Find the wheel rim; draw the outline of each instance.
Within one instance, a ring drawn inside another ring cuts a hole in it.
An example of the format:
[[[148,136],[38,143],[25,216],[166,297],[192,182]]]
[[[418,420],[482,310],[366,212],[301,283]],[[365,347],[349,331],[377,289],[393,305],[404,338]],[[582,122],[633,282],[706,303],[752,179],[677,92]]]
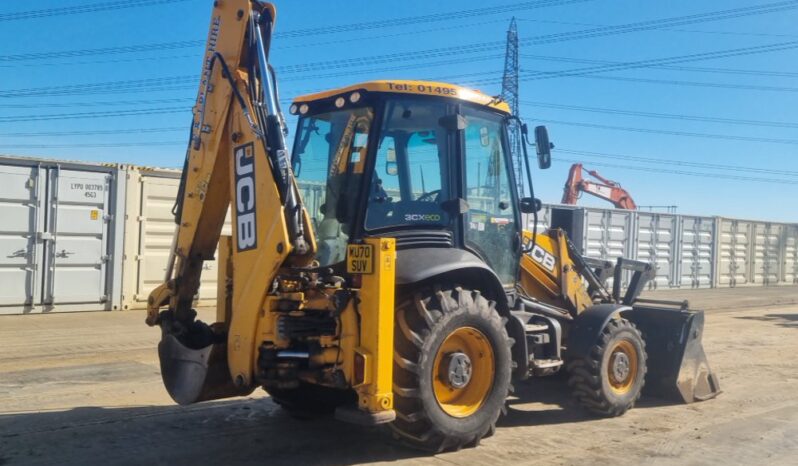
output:
[[[608,367],[607,368],[607,376],[611,390],[615,393],[621,395],[629,393],[633,387],[638,370],[638,354],[632,342],[627,340],[620,340],[611,347]]]
[[[438,349],[433,366],[433,389],[436,400],[443,411],[451,416],[460,418],[470,416],[480,408],[488,396],[493,383],[495,368],[494,352],[490,343],[483,333],[472,327],[461,327],[450,333]]]

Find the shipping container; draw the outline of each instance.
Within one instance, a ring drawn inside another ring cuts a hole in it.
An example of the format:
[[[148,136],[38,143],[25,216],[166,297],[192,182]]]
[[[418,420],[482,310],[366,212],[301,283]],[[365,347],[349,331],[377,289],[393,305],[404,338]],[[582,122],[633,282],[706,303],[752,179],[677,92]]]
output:
[[[176,230],[173,212],[179,184],[180,170],[156,169],[130,166],[126,168],[127,186],[125,229],[122,304],[124,309],[145,309],[149,293],[164,281],[169,253]],[[213,260],[204,262],[202,276],[196,306],[212,306],[216,305],[217,281],[217,262]],[[222,234],[230,234],[231,229],[228,217]]]
[[[677,265],[678,283],[679,288],[709,288],[714,286],[715,260],[716,255],[715,244],[715,238],[717,226],[717,220],[711,217],[679,216],[680,222],[679,235],[680,239]]]
[[[656,265],[656,275],[648,284],[649,289],[670,288],[679,286],[677,274],[679,235],[679,223],[676,215],[641,212],[636,215],[636,241],[633,245],[634,252],[633,259]]]
[[[3,220],[0,230],[0,314],[110,310],[119,308],[123,226],[120,217],[124,215],[123,193],[125,189],[125,180],[116,166],[62,161],[0,157],[0,216]]]

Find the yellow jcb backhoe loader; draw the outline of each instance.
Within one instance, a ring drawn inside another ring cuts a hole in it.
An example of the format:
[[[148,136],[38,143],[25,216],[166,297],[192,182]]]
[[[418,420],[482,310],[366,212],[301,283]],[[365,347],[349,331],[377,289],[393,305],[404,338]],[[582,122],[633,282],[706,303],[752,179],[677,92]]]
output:
[[[176,208],[177,233],[165,280],[149,297],[147,323],[162,329],[159,351],[164,386],[180,405],[246,394],[262,386],[282,407],[301,416],[332,412],[340,419],[363,424],[389,424],[397,438],[412,446],[437,451],[475,444],[494,429],[511,389],[511,380],[551,374],[566,367],[577,399],[590,410],[606,416],[620,415],[633,405],[644,385],[689,402],[714,396],[719,389],[701,348],[702,313],[681,307],[641,301],[637,296],[652,269],[648,265],[623,260],[610,265],[581,258],[560,230],[523,232],[521,214],[536,214],[540,204],[534,197],[518,198],[508,145],[507,126],[520,123],[502,100],[450,84],[415,81],[376,81],[297,98],[289,110],[300,118],[291,156],[285,145],[285,128],[268,53],[276,12],[272,5],[250,0],[218,0],[214,4],[204,66]],[[220,275],[216,323],[199,322],[192,307],[205,260],[213,259],[218,244]],[[543,126],[534,130],[540,169],[550,165],[550,142]],[[227,209],[232,211],[233,236],[220,236]],[[633,272],[627,292],[621,296],[621,276]],[[612,293],[602,282],[614,273]],[[531,187],[529,159],[525,170]]]

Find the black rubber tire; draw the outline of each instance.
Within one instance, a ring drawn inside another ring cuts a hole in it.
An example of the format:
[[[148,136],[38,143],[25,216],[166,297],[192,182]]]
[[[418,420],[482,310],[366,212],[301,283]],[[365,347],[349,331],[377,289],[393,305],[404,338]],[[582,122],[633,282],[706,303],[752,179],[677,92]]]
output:
[[[455,286],[416,289],[406,294],[409,298],[398,304],[396,313],[394,365],[394,407],[398,417],[391,425],[395,438],[406,446],[427,451],[457,450],[465,446],[476,446],[482,438],[493,434],[498,417],[505,411],[505,401],[512,388],[510,383],[512,368],[510,347],[512,343],[505,328],[505,321],[498,313],[493,302],[482,296],[480,292]],[[495,370],[493,384],[480,408],[472,414],[463,418],[450,417],[439,405],[433,392],[433,366],[438,349],[449,334],[460,327],[473,327],[483,333],[493,349]]]
[[[603,330],[597,342],[591,349],[588,357],[569,361],[568,366],[569,377],[568,384],[573,390],[573,395],[581,405],[591,413],[604,417],[617,417],[631,409],[639,398],[645,382],[647,355],[645,349],[645,344],[641,334],[634,324],[624,318],[610,320]],[[637,352],[638,364],[633,384],[628,392],[621,395],[612,392],[608,375],[610,354],[609,350],[620,340],[626,340],[630,342]]]
[[[352,390],[340,390],[318,385],[301,382],[299,386],[293,389],[266,389],[273,401],[293,417],[298,419],[309,420],[332,415],[337,407],[349,404],[356,405],[357,396]]]

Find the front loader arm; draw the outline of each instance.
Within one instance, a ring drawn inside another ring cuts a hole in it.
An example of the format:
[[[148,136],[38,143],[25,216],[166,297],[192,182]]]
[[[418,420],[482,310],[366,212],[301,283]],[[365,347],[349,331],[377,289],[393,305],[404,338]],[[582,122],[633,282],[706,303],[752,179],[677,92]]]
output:
[[[275,13],[274,6],[250,0],[226,0],[214,3],[200,87],[195,107],[190,140],[176,208],[176,239],[172,252],[175,268],[168,267],[166,281],[152,292],[148,304],[147,324],[157,325],[187,348],[203,347],[223,341],[227,343],[227,363],[236,387],[247,387],[251,383],[257,317],[278,269],[285,265],[307,265],[315,250],[314,237],[289,163],[273,72],[268,62],[268,50]],[[192,303],[199,287],[203,261],[213,259],[229,207],[233,221],[232,261],[234,265],[232,321],[214,324],[212,333],[197,341]],[[164,380],[168,390],[170,384],[164,372]]]

